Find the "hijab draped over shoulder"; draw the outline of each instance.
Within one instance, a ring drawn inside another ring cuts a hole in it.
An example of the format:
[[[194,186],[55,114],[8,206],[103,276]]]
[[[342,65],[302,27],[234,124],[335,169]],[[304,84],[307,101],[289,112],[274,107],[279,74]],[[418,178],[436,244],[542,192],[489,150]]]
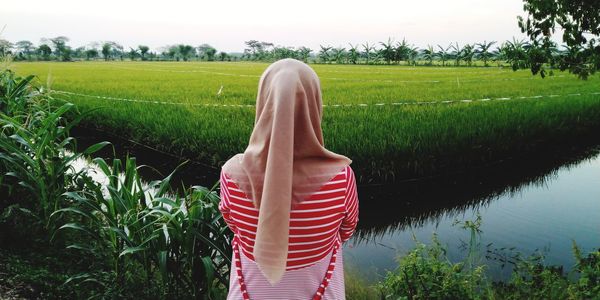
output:
[[[259,268],[272,285],[279,282],[285,271],[288,253],[290,210],[320,188],[351,162],[347,157],[331,152],[324,147],[321,125],[322,115],[322,103],[320,83],[316,73],[307,65],[294,59],[284,59],[271,64],[260,77],[256,106],[255,124],[248,146],[244,152],[234,156],[224,164],[223,170],[254,203],[259,210],[258,225],[253,254]]]

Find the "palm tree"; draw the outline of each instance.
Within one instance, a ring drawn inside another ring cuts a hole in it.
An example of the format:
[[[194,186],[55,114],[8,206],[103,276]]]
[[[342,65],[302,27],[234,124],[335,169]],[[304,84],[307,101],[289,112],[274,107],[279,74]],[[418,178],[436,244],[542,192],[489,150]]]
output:
[[[330,56],[330,52],[332,48],[331,46],[327,46],[325,47],[321,45],[320,44],[321,51],[320,49],[318,56],[320,60],[324,63],[327,63],[329,60]]]
[[[492,53],[490,52],[490,48],[496,43],[495,41],[491,41],[491,42],[484,41],[483,43],[478,43],[476,44],[477,48],[476,52],[479,58],[483,60],[484,64],[484,66],[488,66],[487,61],[492,57]]]
[[[449,52],[452,46],[452,45],[449,46],[445,48],[438,44],[439,45],[437,45],[440,50],[437,52],[437,56],[439,57],[442,62],[442,66],[445,66],[445,62],[448,60],[449,56]]]
[[[466,62],[468,66],[471,66],[472,65],[472,61],[475,54],[474,46],[470,44],[468,44],[464,46],[462,52],[462,59]]]
[[[345,63],[346,53],[346,52],[345,48],[336,48],[332,50],[332,55],[337,64],[341,64]]]
[[[433,46],[429,45],[427,45],[427,48],[422,50],[422,54],[423,58],[427,61],[427,65],[431,66],[434,58],[435,58],[436,54],[434,49]]]
[[[526,68],[528,67],[528,61],[529,61],[527,52],[526,48],[528,47],[528,43],[522,40],[517,40],[513,37],[513,41],[507,41],[504,48],[503,52],[506,57],[506,61],[511,64],[512,68],[516,71],[517,69]]]
[[[460,65],[460,61],[462,57],[463,51],[459,45],[457,41],[455,44],[451,44],[451,49],[452,47],[453,51],[451,54],[452,56],[455,60],[455,65],[458,66]]]
[[[366,43],[362,45],[364,50],[363,54],[366,60],[366,64],[369,64],[370,57],[371,51],[374,51],[375,49],[373,45],[369,45],[368,41],[367,43]]]
[[[387,43],[381,42],[380,43],[383,47],[384,48],[379,51],[380,54],[386,61],[388,65],[392,63],[391,62],[395,57],[395,51],[393,45],[392,39],[388,37],[388,41]]]
[[[311,49],[303,46],[298,49],[298,50],[300,58],[306,63],[307,61],[308,63],[308,58],[310,57],[310,53],[313,51]]]
[[[396,48],[395,47],[394,60],[397,64],[401,61],[408,61],[409,59],[410,53],[410,49],[409,45],[405,39],[403,39],[402,42],[398,42]]]
[[[417,60],[419,53],[419,48],[415,46],[409,46],[408,51],[408,59],[411,65],[416,66],[417,64]]]
[[[350,44],[349,43],[350,47],[348,54],[348,58],[349,60],[352,64],[356,64],[357,63],[359,54],[357,49],[358,45],[354,45]]]

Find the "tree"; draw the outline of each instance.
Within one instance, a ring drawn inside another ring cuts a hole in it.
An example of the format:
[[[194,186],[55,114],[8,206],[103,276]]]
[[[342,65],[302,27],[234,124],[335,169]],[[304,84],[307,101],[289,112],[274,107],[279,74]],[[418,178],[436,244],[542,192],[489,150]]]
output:
[[[438,44],[439,45],[437,45],[440,50],[437,52],[437,56],[439,57],[442,62],[442,66],[445,66],[445,62],[449,59],[449,52],[452,47],[452,45],[449,45],[449,46],[445,48]]]
[[[470,44],[467,44],[463,47],[462,52],[462,59],[466,62],[468,66],[471,66],[472,64],[473,58],[475,54],[474,46]]]
[[[183,60],[187,62],[190,57],[190,56],[195,55],[195,48],[193,47],[194,46],[181,44],[177,46],[178,50],[178,52]],[[213,60],[214,60],[214,56],[216,52],[216,48],[214,52],[212,55]]]
[[[484,41],[484,42],[476,44],[477,48],[476,53],[479,58],[484,61],[484,66],[488,66],[487,61],[492,57],[492,53],[490,51],[491,47],[496,43],[495,41],[491,41],[491,42]]]
[[[520,40],[516,40],[513,36],[513,41],[507,41],[501,49],[501,51],[506,60],[507,63],[511,64],[512,69],[516,71],[516,70],[526,68],[529,66],[528,54],[527,53],[526,48],[528,44],[524,41]]]
[[[71,60],[71,52],[72,52],[71,48],[66,45],[66,44],[69,40],[70,39],[64,36],[59,36],[53,38],[47,39],[53,44],[54,48],[54,51],[56,58],[61,60],[63,61],[67,61]]]
[[[459,66],[460,64],[460,60],[462,59],[463,53],[463,48],[462,50],[460,46],[457,41],[455,44],[451,44],[450,46],[453,51],[451,54],[455,61],[455,66]]]
[[[200,58],[201,59],[209,61],[214,61],[215,56],[217,52],[215,48],[208,44],[203,44],[199,46],[198,47],[198,54]]]
[[[73,50],[72,51],[71,56],[77,58],[83,58],[85,55],[86,50],[85,47],[81,46],[79,47],[78,47]]]
[[[11,49],[13,48],[13,44],[7,40],[1,39],[0,40],[0,57],[6,56],[7,55],[12,54]]]
[[[104,58],[107,62],[110,58],[111,59],[112,42],[106,42],[102,44],[102,46],[101,51]]]
[[[260,46],[260,42],[256,40],[250,40],[245,42],[248,48],[244,49],[244,53],[247,55],[249,59],[253,59],[256,57],[258,50],[258,49]]]
[[[388,38],[388,39],[387,43],[383,42],[380,42],[383,48],[379,51],[380,54],[387,63],[388,65],[392,63],[391,62],[395,57],[395,51],[393,46],[393,42],[391,38]]]
[[[371,56],[371,52],[374,51],[375,51],[375,49],[373,45],[369,45],[368,41],[367,43],[366,43],[362,45],[364,50],[363,54],[366,60],[366,64],[370,64],[369,63]]]
[[[85,50],[84,55],[85,53],[86,60],[88,60],[95,59],[99,54],[98,50],[95,48],[92,48]]]
[[[531,51],[528,56],[529,64],[533,74],[540,73],[541,77],[545,76],[544,64],[548,63],[551,67],[557,66],[562,70],[568,70],[583,79],[587,79],[589,75],[594,74],[600,67],[600,1],[596,0],[524,0],[524,9],[528,14],[525,21],[524,17],[518,16],[518,23],[522,32],[527,34],[530,40]],[[558,57],[553,56],[552,49],[554,45],[551,39],[557,28],[563,31],[562,40],[566,45],[567,51],[562,52]]]
[[[356,64],[358,60],[359,55],[358,50],[358,45],[355,45],[349,44],[350,46],[348,53],[348,59],[352,64]]]
[[[297,59],[299,55],[299,53],[291,47],[286,47],[278,46],[273,48],[270,54],[270,57],[275,60],[287,58],[292,58]]]
[[[307,63],[310,56],[310,53],[313,51],[309,48],[303,46],[298,49],[299,55],[299,56],[303,62]]]
[[[326,63],[329,61],[330,56],[330,52],[332,48],[331,46],[324,46],[320,45],[320,50],[318,56],[321,61],[321,62]]]
[[[180,59],[179,53],[178,50],[179,50],[177,46],[175,45],[171,46],[167,46],[167,47],[166,51],[163,52],[163,56],[165,56],[170,60],[174,60],[179,61]]]
[[[409,61],[411,54],[411,48],[408,43],[404,38],[402,42],[398,42],[396,47],[394,51],[394,60],[397,64],[398,63],[402,61]]]
[[[427,48],[422,50],[422,53],[423,57],[427,62],[427,64],[431,66],[433,63],[433,59],[435,58],[436,54],[434,49],[433,46],[429,45],[428,44]]]
[[[128,55],[133,62],[137,56],[138,58],[139,53],[138,53],[137,49],[133,48],[130,47],[130,52],[129,50]]]
[[[31,60],[32,49],[34,48],[33,43],[29,41],[25,40],[23,40],[15,43],[15,45],[20,54],[22,54],[27,60]]]
[[[230,61],[230,58],[228,54],[224,52],[219,52],[218,56],[218,60],[221,61]]]
[[[41,55],[42,60],[46,61],[50,59],[50,56],[52,52],[51,48],[46,44],[44,43],[37,48],[37,52],[40,57]]]
[[[269,48],[274,46],[274,44],[269,42],[260,42],[256,40],[250,40],[245,42],[248,48],[244,49],[244,52],[249,59],[258,60],[262,60],[266,58],[267,58],[268,54]]]
[[[118,57],[122,61],[124,60],[125,52],[123,46],[115,42],[110,42],[112,43],[111,56],[115,58]]]
[[[341,48],[336,48],[332,49],[331,54],[331,55],[337,64],[345,64],[346,52],[345,48],[339,47]]]
[[[146,55],[147,52],[148,54],[149,48],[150,47],[143,45],[139,45],[138,47],[141,59],[143,61],[147,60]]]

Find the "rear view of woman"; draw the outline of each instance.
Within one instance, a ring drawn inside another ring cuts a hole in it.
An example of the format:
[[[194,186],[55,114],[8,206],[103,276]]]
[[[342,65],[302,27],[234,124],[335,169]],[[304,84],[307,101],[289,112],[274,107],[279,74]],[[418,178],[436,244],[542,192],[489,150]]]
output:
[[[317,75],[309,66],[297,60],[283,59],[270,65],[260,79],[257,99],[255,124],[248,146],[244,152],[233,157],[223,166],[221,174],[221,198],[220,209],[226,222],[234,233],[232,266],[228,299],[345,299],[343,272],[342,244],[352,236],[358,220],[358,203],[354,173],[350,167],[351,160],[324,148],[321,126],[322,104],[320,85]]]

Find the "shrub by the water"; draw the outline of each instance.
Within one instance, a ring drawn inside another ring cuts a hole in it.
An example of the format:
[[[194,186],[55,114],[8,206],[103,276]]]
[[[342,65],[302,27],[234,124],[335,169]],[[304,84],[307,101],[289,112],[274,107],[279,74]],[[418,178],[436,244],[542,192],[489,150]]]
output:
[[[526,257],[517,254],[511,263],[513,269],[510,279],[505,282],[494,282],[485,276],[486,265],[482,261],[483,252],[479,243],[481,218],[473,222],[469,221],[462,222],[464,228],[470,230],[471,238],[468,244],[468,252],[465,259],[459,262],[451,262],[446,255],[446,251],[434,235],[431,246],[418,242],[416,247],[400,259],[398,268],[387,274],[385,279],[376,285],[384,299],[545,299],[600,299],[600,249],[584,256],[574,242],[573,249],[576,263],[571,273],[565,273],[562,266],[551,266],[543,264],[543,255],[537,254]]]

